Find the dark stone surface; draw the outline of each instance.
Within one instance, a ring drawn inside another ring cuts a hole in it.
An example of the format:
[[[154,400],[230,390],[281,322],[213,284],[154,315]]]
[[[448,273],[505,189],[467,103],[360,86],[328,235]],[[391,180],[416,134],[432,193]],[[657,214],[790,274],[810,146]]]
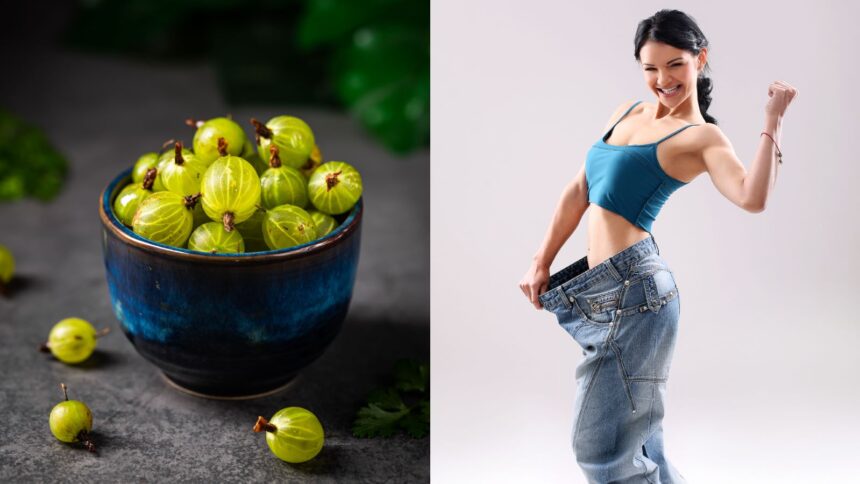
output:
[[[356,439],[350,434],[352,419],[369,391],[386,381],[397,357],[415,357],[429,361],[429,151],[401,159],[389,155],[344,114],[311,109],[270,106],[229,109],[221,103],[210,71],[204,66],[158,66],[37,48],[5,59],[17,71],[14,79],[4,75],[0,104],[43,128],[71,163],[71,173],[60,196],[49,205],[30,200],[0,205],[0,242],[14,253],[18,266],[11,299],[0,299],[0,430],[0,481],[146,482],[189,481],[224,482],[292,481],[349,482],[425,482],[429,480],[429,438]],[[352,303],[341,333],[321,358],[310,365],[285,391],[249,402],[210,400],[183,394],[167,385],[157,369],[138,355],[119,329],[110,306],[99,239],[98,196],[101,189],[141,153],[156,149],[164,140],[178,136],[190,144],[192,131],[182,124],[185,117],[213,117],[230,111],[238,121],[287,113],[303,117],[314,129],[326,159],[350,161],[364,178],[366,208],[358,273]],[[303,465],[287,465],[270,453],[262,435],[250,431],[258,415],[269,417],[282,407],[296,405],[313,410],[326,428],[326,444],[319,457]],[[100,340],[96,355],[80,366],[67,366],[35,350],[58,320],[71,316],[83,317],[98,327],[111,326],[112,334]],[[71,398],[85,401],[94,413],[94,435],[100,450],[97,456],[55,440],[48,429],[48,412],[62,398],[59,382],[67,383]]]

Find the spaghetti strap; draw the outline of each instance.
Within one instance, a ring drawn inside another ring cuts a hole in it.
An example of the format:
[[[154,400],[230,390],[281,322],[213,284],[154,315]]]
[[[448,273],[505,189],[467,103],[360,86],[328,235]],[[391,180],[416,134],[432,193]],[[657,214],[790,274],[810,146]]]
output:
[[[686,129],[692,126],[697,126],[700,124],[689,124],[677,130],[652,144],[657,145],[666,140]]]
[[[641,99],[630,106],[621,117],[617,120],[616,121],[604,135],[603,139],[605,139],[608,134],[611,133],[618,123],[628,115],[636,106],[642,102]]]

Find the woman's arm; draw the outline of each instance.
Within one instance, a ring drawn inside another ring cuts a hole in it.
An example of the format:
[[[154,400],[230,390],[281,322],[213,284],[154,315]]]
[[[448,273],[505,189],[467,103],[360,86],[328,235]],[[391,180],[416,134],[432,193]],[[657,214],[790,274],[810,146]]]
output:
[[[547,290],[549,279],[549,267],[564,243],[575,230],[588,207],[587,194],[588,190],[585,175],[585,168],[584,163],[576,176],[564,189],[558,202],[551,223],[546,231],[544,239],[533,259],[531,266],[519,284],[521,289],[536,309],[542,309],[537,297]]]
[[[748,173],[736,155],[729,140],[716,125],[708,124],[706,128],[706,146],[703,150],[702,156],[707,170],[716,188],[728,199],[740,207],[750,212],[757,213],[764,210],[768,199],[775,185],[779,163],[774,142],[766,136],[759,134],[759,144]],[[782,120],[787,107],[798,91],[785,82],[777,81],[769,86],[769,100],[765,109],[766,114],[763,131],[771,135],[777,144],[781,145],[781,136]]]

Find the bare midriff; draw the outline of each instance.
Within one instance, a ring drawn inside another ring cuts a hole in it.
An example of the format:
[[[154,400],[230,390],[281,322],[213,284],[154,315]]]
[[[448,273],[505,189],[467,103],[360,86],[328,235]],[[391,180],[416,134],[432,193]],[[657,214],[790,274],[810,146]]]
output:
[[[592,268],[628,247],[649,237],[649,233],[643,229],[632,224],[621,216],[593,203],[588,206],[588,242],[587,259],[589,268]]]

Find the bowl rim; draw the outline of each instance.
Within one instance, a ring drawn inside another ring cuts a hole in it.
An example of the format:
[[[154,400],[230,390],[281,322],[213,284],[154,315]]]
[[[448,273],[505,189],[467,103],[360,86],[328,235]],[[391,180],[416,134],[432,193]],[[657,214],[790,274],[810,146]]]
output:
[[[342,242],[358,230],[363,212],[363,196],[361,196],[345,220],[333,231],[322,238],[304,244],[283,249],[245,253],[221,254],[211,254],[170,246],[144,238],[124,225],[113,212],[111,196],[118,186],[131,178],[132,168],[128,168],[115,177],[101,192],[99,202],[99,214],[103,227],[108,230],[123,243],[159,255],[191,261],[214,263],[242,263],[280,261],[305,257],[318,254]]]

